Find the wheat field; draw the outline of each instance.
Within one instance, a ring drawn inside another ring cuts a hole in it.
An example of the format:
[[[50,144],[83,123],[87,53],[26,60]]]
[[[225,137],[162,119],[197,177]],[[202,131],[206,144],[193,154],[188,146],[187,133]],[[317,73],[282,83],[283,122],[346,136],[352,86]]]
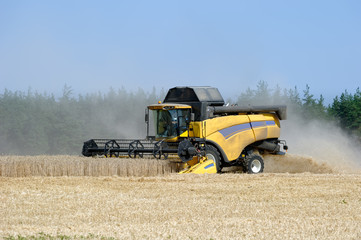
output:
[[[71,239],[83,239],[83,235],[95,239],[108,238],[113,239],[361,239],[361,174],[356,171],[342,171],[338,167],[316,162],[307,157],[294,156],[290,158],[271,158],[266,160],[265,173],[254,175],[240,173],[236,170],[221,174],[200,175],[175,173],[177,167],[164,160],[136,159],[102,159],[71,156],[36,156],[30,157],[0,156],[0,238],[31,236],[42,234],[49,236],[65,236]]]
[[[110,158],[91,158],[79,156],[60,155],[60,156],[41,155],[39,156],[0,156],[0,177],[20,177],[43,176],[92,176],[96,177],[101,176],[118,176],[122,177],[133,176],[155,176],[179,172],[181,165],[177,162],[165,160],[150,159]],[[306,172],[315,173],[354,172],[352,169],[334,165],[329,165],[325,163],[319,163],[310,157],[289,154],[285,156],[266,155],[265,160],[265,167],[264,171],[270,173],[301,173]],[[242,170],[235,168],[225,168],[225,172],[239,172]]]
[[[153,176],[176,172],[180,169],[177,163],[172,163],[166,160],[148,159],[113,158],[90,158],[78,156],[72,156],[66,155],[56,156],[42,155],[40,156],[0,156],[0,176],[5,177],[18,177],[41,176],[96,176]]]

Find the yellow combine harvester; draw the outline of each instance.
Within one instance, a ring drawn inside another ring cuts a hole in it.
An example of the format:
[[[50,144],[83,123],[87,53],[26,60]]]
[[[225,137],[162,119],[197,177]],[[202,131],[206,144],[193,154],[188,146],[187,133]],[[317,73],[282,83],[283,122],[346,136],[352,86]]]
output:
[[[286,119],[286,106],[226,106],[218,89],[210,87],[176,87],[169,90],[163,102],[148,106],[148,111],[146,115],[147,130],[149,136],[149,115],[153,116],[155,136],[146,140],[100,140],[93,139],[84,143],[82,155],[89,156],[96,154],[113,155],[118,156],[125,151],[131,157],[142,156],[149,153],[158,158],[166,156],[170,153],[177,153],[179,157],[186,166],[180,173],[220,173],[223,167],[236,166],[242,166],[246,173],[261,173],[264,167],[263,154],[284,154],[284,150],[287,150],[286,142],[280,139],[280,120]],[[128,146],[121,146],[121,141],[127,142]]]

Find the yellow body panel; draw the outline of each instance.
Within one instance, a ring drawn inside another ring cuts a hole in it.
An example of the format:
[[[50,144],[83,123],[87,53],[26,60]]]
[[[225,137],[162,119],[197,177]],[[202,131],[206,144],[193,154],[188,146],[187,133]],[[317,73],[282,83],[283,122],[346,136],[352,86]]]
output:
[[[256,141],[263,140],[269,138],[278,138],[280,135],[280,123],[277,117],[273,114],[259,114],[257,115],[249,115],[249,117],[252,123],[252,127],[254,132],[255,138]]]
[[[203,136],[202,132],[203,126],[204,121],[202,122],[191,122],[190,125],[190,134],[189,132],[190,137],[195,137],[202,138]]]
[[[279,138],[280,136],[280,122],[278,118],[273,114],[264,114],[266,121],[267,122],[274,121],[274,124],[268,124],[267,127],[268,129],[267,134],[267,138]]]
[[[190,135],[191,137],[206,138],[206,140],[216,143],[221,148],[228,159],[230,161],[236,160],[240,155],[244,148],[251,143],[269,138],[278,138],[280,135],[280,124],[278,118],[273,114],[255,114],[253,115],[234,115],[217,117],[200,122],[195,122],[191,123],[191,128]]]
[[[229,160],[233,160],[238,158],[243,148],[253,142],[254,142],[254,135],[251,128],[249,123],[249,119],[247,115],[233,115],[231,116],[224,116],[206,120],[204,125],[206,129],[205,131],[207,140],[217,143],[222,149],[225,154]]]
[[[255,142],[256,141],[262,140],[267,138],[267,126],[265,120],[265,116],[263,115],[249,115],[249,118],[252,123],[252,127],[254,134],[255,138]]]

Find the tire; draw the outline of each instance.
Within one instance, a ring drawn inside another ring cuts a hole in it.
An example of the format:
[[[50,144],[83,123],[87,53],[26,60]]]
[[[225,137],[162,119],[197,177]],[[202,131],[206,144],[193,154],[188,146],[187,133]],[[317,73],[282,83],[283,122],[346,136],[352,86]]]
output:
[[[221,165],[221,159],[219,151],[213,146],[211,145],[207,145],[205,151],[205,152],[207,159],[211,159],[215,162],[217,171],[217,173],[220,173],[222,168]]]
[[[252,154],[248,156],[247,156],[244,163],[246,165],[244,166],[245,172],[246,172],[250,174],[255,174],[262,173],[264,169],[264,163],[263,159],[260,155],[256,154]]]

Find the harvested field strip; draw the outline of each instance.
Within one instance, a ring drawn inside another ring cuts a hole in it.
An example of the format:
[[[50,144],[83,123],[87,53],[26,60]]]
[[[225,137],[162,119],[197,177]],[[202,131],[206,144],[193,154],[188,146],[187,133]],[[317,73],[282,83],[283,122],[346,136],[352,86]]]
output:
[[[33,236],[41,232],[53,236],[61,235],[70,236],[86,236],[90,234],[95,236],[112,237],[119,239],[361,239],[361,175],[329,174],[268,174],[255,175],[239,174],[205,175],[185,175],[171,174],[155,177],[54,177],[0,178],[0,238],[6,236]]]

